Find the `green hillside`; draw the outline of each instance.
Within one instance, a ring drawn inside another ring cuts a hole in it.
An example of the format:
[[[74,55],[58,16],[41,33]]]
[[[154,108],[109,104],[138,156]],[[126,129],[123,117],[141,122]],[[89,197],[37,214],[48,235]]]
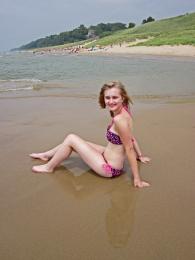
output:
[[[88,48],[94,46],[105,46],[122,43],[128,43],[132,46],[138,45],[147,46],[172,45],[195,45],[195,13],[188,14],[182,15],[175,17],[169,18],[143,24],[130,29],[125,29],[119,30],[120,27],[117,25],[126,26],[121,23],[105,24],[101,23],[96,26],[90,26],[100,32],[101,36],[96,40],[93,38],[85,40],[79,40],[79,37],[65,44],[57,43],[53,40],[57,40],[57,42],[67,35],[71,36],[73,38],[79,35],[83,37],[82,33],[84,30],[86,35],[88,29],[83,25],[73,30],[74,31],[60,33],[59,35],[52,35],[43,39],[39,39],[21,47],[18,49],[34,49],[41,48],[48,49],[57,48],[57,49],[77,46],[79,45],[83,45]],[[116,28],[112,27],[115,31],[112,30],[108,32],[103,31],[105,26],[115,26]],[[136,39],[137,40],[145,40],[138,43],[134,43]],[[103,35],[110,34],[107,36]]]
[[[195,13],[190,13],[192,14],[187,14],[171,18],[165,19],[144,24],[136,27],[132,29],[128,29],[122,30],[111,35],[97,40],[96,42],[93,42],[93,45],[97,45],[104,46],[112,44],[116,44],[124,42],[132,42],[138,39],[149,39],[142,43],[136,44],[139,45],[149,46],[168,45],[180,45],[178,44],[187,45],[195,45]]]

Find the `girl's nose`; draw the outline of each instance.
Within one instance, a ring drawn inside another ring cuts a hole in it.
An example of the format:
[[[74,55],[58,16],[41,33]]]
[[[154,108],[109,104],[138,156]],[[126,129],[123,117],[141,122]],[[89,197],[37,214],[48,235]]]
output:
[[[111,99],[110,98],[109,103],[113,103],[113,99]]]

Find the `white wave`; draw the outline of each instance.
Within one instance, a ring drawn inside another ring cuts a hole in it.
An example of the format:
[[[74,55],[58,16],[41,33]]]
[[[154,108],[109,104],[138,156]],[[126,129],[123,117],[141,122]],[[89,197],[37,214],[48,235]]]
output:
[[[33,79],[27,79],[23,78],[25,79],[13,79],[1,80],[0,78],[0,82],[27,82],[38,83],[42,82],[42,80],[36,79],[31,78]]]
[[[14,79],[9,81],[14,82],[34,82],[32,83],[42,82],[42,80],[36,79]]]
[[[17,91],[22,91],[26,90],[24,91],[29,90],[33,90],[33,87],[22,87],[18,88],[14,88],[0,89],[0,92],[4,92]]]

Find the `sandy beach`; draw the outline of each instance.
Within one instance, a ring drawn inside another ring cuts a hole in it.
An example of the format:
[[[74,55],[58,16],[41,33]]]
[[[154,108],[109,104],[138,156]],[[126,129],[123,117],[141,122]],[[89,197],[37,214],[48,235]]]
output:
[[[162,46],[133,46],[129,47],[129,46],[125,44],[120,47],[119,45],[115,45],[111,47],[110,47],[105,51],[100,51],[104,53],[117,54],[127,54],[154,55],[173,56],[178,56],[195,57],[195,46],[186,45],[182,46],[183,45],[175,46],[170,46],[166,45]]]
[[[195,148],[195,123],[194,119],[195,103],[186,101],[156,104],[148,102],[144,105],[134,104],[134,132],[139,141],[144,152],[153,159],[149,165],[140,165],[140,172],[142,177],[151,183],[151,187],[140,190],[133,188],[128,167],[125,174],[116,179],[105,179],[96,175],[75,155],[60,167],[52,174],[35,174],[31,173],[31,167],[40,162],[29,158],[29,153],[47,149],[62,141],[65,135],[71,132],[77,133],[84,138],[100,144],[105,144],[104,134],[110,116],[104,111],[100,110],[95,100],[59,97],[29,97],[25,98],[8,98],[0,99],[1,111],[0,109],[1,127],[0,143],[2,151],[0,159],[1,175],[0,189],[1,193],[0,202],[0,258],[4,260],[14,259],[19,260],[23,259],[50,260],[106,259],[165,260],[181,260],[186,259],[191,260],[195,258],[194,245],[195,236],[193,231],[195,215],[194,204],[194,180],[195,164],[194,160]],[[70,118],[74,113],[74,119]]]
[[[94,48],[88,48],[84,46],[81,49],[79,45],[78,47],[66,48],[61,47],[43,48],[32,51],[36,54],[68,54],[66,53],[73,54],[82,54],[86,55],[90,54],[94,54],[99,55],[97,54],[111,55],[116,54],[129,55],[149,55],[168,56],[195,57],[195,46],[189,45],[182,45],[172,46],[168,45],[158,46],[133,46],[142,40],[137,40],[137,41],[130,43],[126,43],[119,45],[105,46],[107,47],[94,46]]]

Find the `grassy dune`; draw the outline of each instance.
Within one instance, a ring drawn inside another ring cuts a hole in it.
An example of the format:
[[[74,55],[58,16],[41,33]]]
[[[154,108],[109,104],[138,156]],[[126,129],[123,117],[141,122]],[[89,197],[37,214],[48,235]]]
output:
[[[172,45],[195,45],[195,12],[190,14],[180,15],[180,16],[164,19],[144,24],[131,29],[126,29],[116,32],[111,35],[95,40],[90,39],[78,42],[70,43],[62,45],[43,48],[39,48],[39,50],[44,49],[44,50],[51,49],[61,49],[69,47],[75,47],[73,46],[83,45],[88,48],[94,46],[107,46],[112,44],[127,43],[134,43],[131,46],[149,46]],[[146,40],[142,42],[135,43],[136,40]]]
[[[178,44],[187,45],[195,45],[195,13],[190,13],[192,14],[187,14],[171,18],[161,20],[152,22],[142,25],[136,27],[132,29],[127,29],[117,32],[110,36],[105,37],[98,40],[88,45],[97,45],[104,46],[112,44],[116,44],[124,42],[132,42],[138,39],[147,39],[149,40],[135,45],[149,46],[170,45],[180,45]]]

